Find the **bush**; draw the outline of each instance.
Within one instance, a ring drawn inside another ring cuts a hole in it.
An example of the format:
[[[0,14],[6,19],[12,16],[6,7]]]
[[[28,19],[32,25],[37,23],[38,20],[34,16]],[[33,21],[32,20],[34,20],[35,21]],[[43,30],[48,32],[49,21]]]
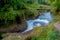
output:
[[[5,33],[1,31],[0,32],[0,40],[2,40],[3,37],[1,36]]]
[[[52,23],[46,27],[38,27],[33,31],[33,35],[34,33],[35,35],[31,37],[27,37],[27,40],[29,39],[32,40],[50,40],[50,37],[49,37],[52,33],[53,32],[54,32],[53,28],[54,29],[53,23]]]
[[[55,30],[49,35],[49,39],[52,40],[60,40],[60,35],[58,31],[56,30]]]

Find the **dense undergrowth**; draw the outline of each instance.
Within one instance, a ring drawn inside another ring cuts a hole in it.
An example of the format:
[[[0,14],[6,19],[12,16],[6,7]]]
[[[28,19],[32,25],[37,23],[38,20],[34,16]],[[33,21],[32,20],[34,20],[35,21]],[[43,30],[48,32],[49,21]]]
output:
[[[41,28],[40,26],[40,30],[38,27],[39,31],[40,32],[36,31],[38,32],[38,36],[27,37],[26,40],[60,40],[60,35],[59,31],[54,29],[53,23],[51,24],[47,27],[45,28]]]
[[[25,0],[27,1],[21,0],[0,0],[0,10],[1,8],[0,13],[0,23],[1,21],[0,26],[5,25],[3,26],[8,26],[14,23],[14,22],[18,22],[18,23],[23,21],[20,20],[30,19],[28,18],[33,18],[38,15],[39,11],[37,9],[41,8],[39,7],[41,6],[41,7],[45,9],[45,6],[47,7],[50,8],[48,6],[50,5],[46,5],[48,4],[52,4],[53,6],[57,7],[57,10],[60,10],[58,9],[60,6],[59,5],[60,3],[57,3],[60,1],[56,1],[56,2],[51,0],[47,1],[47,0],[44,1],[39,0]],[[39,1],[40,1],[42,2],[40,3]],[[43,6],[40,5],[44,5],[44,6]],[[19,19],[18,21],[16,20]],[[18,14],[18,18],[17,16]],[[53,4],[54,4],[55,5],[53,5]],[[51,7],[52,6],[50,6],[50,7]],[[46,3],[46,4],[45,4],[45,3]]]
[[[40,6],[41,4],[38,3],[36,0],[34,1],[34,0],[31,0],[31,1],[30,0],[28,1],[28,0],[25,1],[25,0],[0,0],[0,27],[4,26],[3,27],[8,27],[10,25],[14,23],[18,23],[19,24],[23,22],[22,20],[30,19],[31,18],[33,19],[35,16],[37,16],[39,12],[37,9],[40,8]],[[37,34],[38,33],[39,36],[37,38],[36,36],[29,37],[26,40],[60,40],[60,35],[58,31],[54,30],[54,26],[53,27],[54,23],[51,23],[50,25],[48,25],[48,27],[45,28],[45,27],[40,27],[40,28],[37,28],[37,30],[35,30]],[[56,9],[55,10],[52,10],[53,15],[57,16],[56,15],[59,16],[60,15],[60,12],[59,11],[60,11],[60,0],[53,1],[51,0],[49,1],[49,4],[52,4],[53,6],[53,8],[56,7]],[[3,37],[1,36],[3,34],[3,32],[0,32],[0,39]],[[56,21],[60,23],[60,19],[58,18],[58,19],[54,19],[57,20],[55,21],[56,22]],[[45,6],[49,6],[44,4],[44,1],[43,4],[45,5],[42,7],[45,8]],[[53,13],[53,11],[55,12]],[[47,4],[48,4],[48,1]],[[48,7],[49,8],[49,7]],[[51,8],[52,9],[52,8]],[[59,13],[58,12],[59,12]],[[57,17],[56,17],[57,18]],[[53,21],[54,21],[54,20]],[[38,30],[39,29],[39,30]],[[33,34],[34,34],[34,33]]]
[[[60,38],[60,36],[59,32],[55,30],[56,31],[52,31],[50,35],[49,33],[49,35],[46,39],[44,36],[40,37],[41,36],[37,37],[29,37],[25,40],[60,40],[59,36]]]

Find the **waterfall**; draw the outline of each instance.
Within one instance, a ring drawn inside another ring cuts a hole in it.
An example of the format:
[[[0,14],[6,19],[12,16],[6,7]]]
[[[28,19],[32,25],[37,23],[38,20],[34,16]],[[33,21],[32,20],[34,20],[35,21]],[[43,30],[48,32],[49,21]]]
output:
[[[38,19],[44,19],[42,20],[47,19],[48,21],[52,21],[53,19],[51,13],[52,12],[48,12],[46,13],[42,14],[44,15],[38,16]]]
[[[30,20],[26,21],[27,23],[27,29],[26,30],[21,33],[23,33],[27,32],[31,30],[35,27],[46,26],[53,20],[51,13],[52,12],[47,12],[42,15],[38,16],[38,18],[34,20]]]

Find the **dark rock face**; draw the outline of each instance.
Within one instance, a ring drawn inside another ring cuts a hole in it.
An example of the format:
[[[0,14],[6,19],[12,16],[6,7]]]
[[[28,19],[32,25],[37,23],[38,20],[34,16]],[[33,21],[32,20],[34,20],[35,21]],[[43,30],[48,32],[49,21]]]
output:
[[[0,40],[2,40],[2,38],[4,37],[0,36]]]
[[[27,28],[26,26],[18,25],[16,26],[18,27],[12,28],[14,29],[7,31],[9,32],[14,33],[17,32],[15,33],[22,32]]]
[[[13,25],[9,28],[0,28],[0,31],[7,33],[18,33],[22,32],[27,29],[27,26],[25,22],[21,24],[15,24]]]
[[[16,19],[14,20],[18,23],[16,24],[20,24],[21,22],[21,20],[19,16],[20,15],[16,15]]]
[[[56,12],[60,12],[60,9],[58,7],[56,11]]]

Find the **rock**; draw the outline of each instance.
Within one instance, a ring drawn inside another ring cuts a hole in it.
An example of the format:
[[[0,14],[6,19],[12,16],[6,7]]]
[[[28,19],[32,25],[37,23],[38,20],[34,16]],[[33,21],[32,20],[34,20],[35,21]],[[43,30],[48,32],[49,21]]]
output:
[[[12,25],[8,28],[0,28],[0,31],[7,33],[16,33],[21,32],[25,30],[27,28],[26,23],[22,24],[16,24]]]
[[[5,35],[2,40],[22,40],[21,37],[22,39],[21,35],[16,33],[17,34],[5,34]],[[7,37],[7,35],[8,35],[8,36]]]
[[[60,31],[60,24],[59,23],[55,23],[54,25],[57,30]]]
[[[14,29],[7,31],[10,32],[14,33],[16,32],[19,33],[17,32],[22,32],[27,28],[26,24],[24,25],[25,24],[22,25],[18,24],[17,27],[13,28]]]

